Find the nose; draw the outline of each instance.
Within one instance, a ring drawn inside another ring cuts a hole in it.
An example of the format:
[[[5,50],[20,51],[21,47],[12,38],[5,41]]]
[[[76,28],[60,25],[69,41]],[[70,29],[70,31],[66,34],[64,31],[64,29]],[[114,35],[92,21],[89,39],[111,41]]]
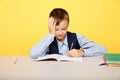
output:
[[[61,29],[59,32],[60,36],[62,33]]]

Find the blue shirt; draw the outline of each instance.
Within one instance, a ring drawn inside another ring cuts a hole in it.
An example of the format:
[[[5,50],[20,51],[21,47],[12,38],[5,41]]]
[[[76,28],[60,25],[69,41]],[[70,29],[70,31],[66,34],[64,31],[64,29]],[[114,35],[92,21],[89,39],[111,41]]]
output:
[[[78,41],[79,44],[84,51],[85,55],[84,53],[84,56],[95,56],[102,55],[106,53],[107,53],[107,49],[101,45],[89,40],[84,36],[80,34],[76,34]],[[39,42],[39,43],[32,47],[31,51],[30,52],[31,57],[35,59],[41,56],[47,55],[46,54],[48,51],[49,53],[49,45],[53,42],[54,38],[55,37],[50,34],[49,34],[44,38]],[[60,54],[67,55],[68,50],[69,51],[67,39],[67,37],[66,35],[64,42],[61,42],[57,40],[59,51]]]

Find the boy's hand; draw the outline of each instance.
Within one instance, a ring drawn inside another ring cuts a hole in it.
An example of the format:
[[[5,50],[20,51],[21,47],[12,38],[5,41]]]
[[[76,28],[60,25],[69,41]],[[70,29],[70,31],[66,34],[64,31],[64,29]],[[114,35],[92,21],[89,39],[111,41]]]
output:
[[[52,17],[50,17],[48,21],[48,23],[49,33],[54,36],[55,36],[55,29],[56,23],[54,18]]]
[[[73,57],[80,57],[84,56],[84,51],[81,49],[73,49],[68,52],[68,56]]]

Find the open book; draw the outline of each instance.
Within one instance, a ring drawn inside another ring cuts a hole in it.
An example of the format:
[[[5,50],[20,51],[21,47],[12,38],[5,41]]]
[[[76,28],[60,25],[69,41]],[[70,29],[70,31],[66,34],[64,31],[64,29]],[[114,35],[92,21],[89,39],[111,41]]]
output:
[[[70,57],[66,55],[62,55],[54,54],[50,54],[52,55],[47,55],[37,58],[36,61],[72,61],[83,62],[83,61],[82,57]]]

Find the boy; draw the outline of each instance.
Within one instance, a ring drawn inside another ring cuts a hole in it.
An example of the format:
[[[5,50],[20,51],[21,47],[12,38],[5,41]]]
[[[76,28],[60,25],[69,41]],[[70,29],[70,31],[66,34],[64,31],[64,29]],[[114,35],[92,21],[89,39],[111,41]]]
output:
[[[49,16],[48,26],[49,30],[49,34],[44,38],[43,38],[41,42],[40,42],[36,45],[33,47],[32,48],[30,52],[31,57],[35,59],[41,56],[43,56],[47,54],[56,54],[67,55],[71,57],[75,57],[88,56],[93,56],[102,55],[106,53],[107,53],[107,52],[106,48],[92,41],[87,40],[83,35],[69,32],[66,30],[68,30],[69,20],[69,16],[66,10],[65,10],[61,8],[56,8],[52,10]]]

